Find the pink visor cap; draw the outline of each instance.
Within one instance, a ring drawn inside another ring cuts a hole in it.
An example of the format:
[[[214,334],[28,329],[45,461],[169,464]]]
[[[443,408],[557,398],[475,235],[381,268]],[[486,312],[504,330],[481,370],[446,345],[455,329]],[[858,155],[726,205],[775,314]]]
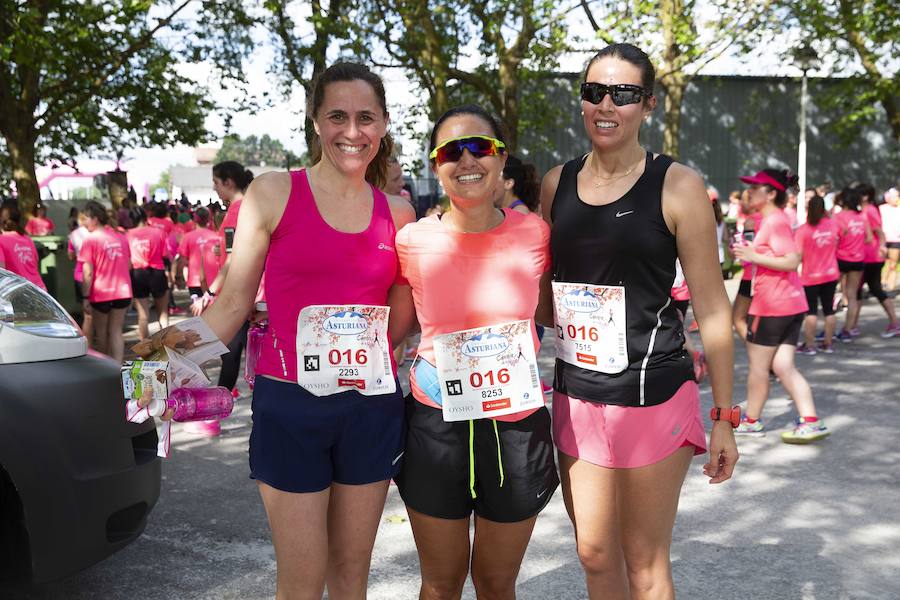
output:
[[[740,181],[752,185],[768,185],[780,191],[787,191],[785,186],[763,171],[761,171],[752,176],[744,176],[740,177]]]

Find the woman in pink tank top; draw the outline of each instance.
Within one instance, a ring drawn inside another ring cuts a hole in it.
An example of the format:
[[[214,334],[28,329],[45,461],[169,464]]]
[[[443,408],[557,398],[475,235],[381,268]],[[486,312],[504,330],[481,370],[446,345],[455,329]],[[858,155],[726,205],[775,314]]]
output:
[[[250,455],[251,477],[256,479],[269,520],[277,559],[277,597],[320,597],[327,585],[330,598],[365,598],[371,553],[390,479],[398,470],[403,456],[404,404],[391,361],[371,352],[374,347],[390,353],[383,306],[389,305],[398,270],[394,239],[395,231],[415,218],[410,203],[380,193],[393,143],[387,129],[389,120],[382,81],[364,66],[339,62],[323,72],[310,95],[309,110],[317,135],[310,169],[290,173],[271,172],[254,179],[242,201],[228,271],[220,294],[201,316],[221,340],[231,340],[251,312],[265,266],[269,324],[255,378]],[[412,306],[391,304],[391,317],[410,322]],[[376,379],[367,366],[380,361],[387,371]],[[394,392],[373,394],[385,386]]]

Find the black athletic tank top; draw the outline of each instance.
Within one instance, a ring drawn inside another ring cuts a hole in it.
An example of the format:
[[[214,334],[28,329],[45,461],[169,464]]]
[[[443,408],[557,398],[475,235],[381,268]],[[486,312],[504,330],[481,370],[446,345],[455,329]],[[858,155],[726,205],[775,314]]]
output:
[[[621,374],[607,374],[583,369],[557,359],[554,388],[571,397],[613,405],[648,406],[660,404],[671,398],[684,382],[694,379],[692,361],[685,349],[682,323],[671,301],[670,292],[675,277],[676,241],[665,222],[662,211],[662,192],[665,175],[673,160],[665,155],[654,156],[648,152],[644,172],[631,189],[616,201],[602,206],[593,206],[582,202],[577,193],[577,176],[587,157],[575,158],[564,165],[550,214],[553,222],[551,240],[554,280],[562,282],[625,286],[627,352],[629,365]]]

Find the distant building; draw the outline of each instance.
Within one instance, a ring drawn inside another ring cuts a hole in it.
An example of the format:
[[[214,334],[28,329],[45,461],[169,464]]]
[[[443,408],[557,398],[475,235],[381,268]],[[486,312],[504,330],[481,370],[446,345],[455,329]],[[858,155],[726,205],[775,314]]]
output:
[[[219,148],[215,147],[197,147],[194,152],[197,166],[171,166],[169,170],[173,198],[179,199],[183,191],[192,204],[199,203],[206,206],[210,201],[218,200],[212,186],[212,167]],[[256,176],[268,171],[283,171],[283,169],[266,166],[247,166]]]

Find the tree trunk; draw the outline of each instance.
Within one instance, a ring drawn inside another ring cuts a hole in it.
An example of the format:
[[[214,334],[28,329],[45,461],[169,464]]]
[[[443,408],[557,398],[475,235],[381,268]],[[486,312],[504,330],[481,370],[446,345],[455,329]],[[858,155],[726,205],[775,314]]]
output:
[[[516,76],[516,68],[502,61],[499,66],[499,77],[503,103],[501,115],[505,129],[507,149],[508,152],[513,152],[517,149],[518,135],[518,120],[519,116],[517,90],[518,92],[518,84]]]
[[[35,140],[23,131],[17,129],[14,134],[6,137],[6,142],[12,166],[12,171],[17,190],[19,208],[25,215],[32,215],[40,197],[35,167]]]
[[[680,134],[681,114],[685,88],[687,84],[685,76],[681,72],[672,73],[665,85],[663,146],[662,152],[677,160],[680,153]]]

